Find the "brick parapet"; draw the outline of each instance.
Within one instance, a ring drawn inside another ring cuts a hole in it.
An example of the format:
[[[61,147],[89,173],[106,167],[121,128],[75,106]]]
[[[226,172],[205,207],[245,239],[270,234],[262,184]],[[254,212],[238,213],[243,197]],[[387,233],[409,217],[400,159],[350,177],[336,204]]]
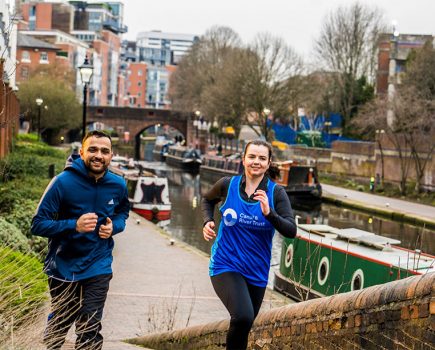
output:
[[[349,349],[377,349],[381,346],[388,349],[424,349],[435,343],[435,273],[417,276],[385,284],[371,287],[358,291],[340,294],[324,298],[312,300],[275,309],[259,314],[252,329],[249,340],[249,349],[281,350],[290,349],[334,349],[338,348]],[[228,320],[216,322],[161,334],[155,334],[129,340],[130,343],[163,350],[214,349],[224,349],[226,333],[229,325]]]

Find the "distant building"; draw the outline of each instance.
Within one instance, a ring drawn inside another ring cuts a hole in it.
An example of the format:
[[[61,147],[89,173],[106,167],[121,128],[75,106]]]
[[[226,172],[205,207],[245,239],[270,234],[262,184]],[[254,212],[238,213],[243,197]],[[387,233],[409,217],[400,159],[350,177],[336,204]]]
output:
[[[195,42],[199,40],[198,36],[189,34],[167,33],[159,31],[150,31],[146,32],[140,32],[137,37],[136,46],[125,42],[123,52],[125,61],[142,63],[146,64],[146,82],[144,94],[144,99],[139,99],[145,102],[145,107],[156,108],[170,108],[170,102],[168,98],[169,83],[170,75],[176,70],[176,66],[181,60]],[[135,78],[131,75],[127,79],[130,86],[135,84],[136,81],[129,82],[130,77]],[[131,101],[131,94],[128,100]]]
[[[17,31],[17,25],[18,21],[11,16],[10,7],[6,1],[0,1],[0,15],[1,19],[0,24],[0,45],[1,57],[4,61],[3,65],[1,65],[3,69],[0,72],[2,82],[9,84],[9,87],[15,89],[16,85],[15,83],[16,75],[16,53]]]
[[[17,57],[19,58],[19,62],[17,66],[17,83],[28,80],[30,78],[31,72],[41,65],[52,64],[56,61],[57,52],[61,50],[56,46],[49,43],[21,33],[18,33],[17,48]]]
[[[405,72],[406,66],[406,62],[411,51],[421,49],[427,41],[433,42],[434,38],[432,35],[423,35],[401,34],[396,37],[391,33],[384,33],[386,34],[381,34],[378,46],[378,57],[376,83],[376,93],[379,95],[386,95],[388,91],[389,85],[401,83],[401,75]]]
[[[114,33],[119,34],[126,33],[128,29],[123,23],[124,11],[124,6],[122,2],[104,2],[82,1],[68,1],[74,8],[74,30],[83,31],[87,31],[99,33],[104,30],[108,30]]]
[[[76,68],[83,63],[86,56],[91,54],[90,46],[84,42],[69,34],[58,30],[21,30],[19,32],[21,39],[21,45],[19,42],[18,49],[19,50],[18,57],[19,62],[17,70],[20,75],[19,81],[25,80],[27,75],[41,64],[50,64],[55,63],[60,64],[69,69],[75,71],[76,91],[78,98],[82,98],[82,84],[79,72]],[[49,45],[46,47],[53,47],[57,48],[56,50],[48,51],[40,47],[44,42]],[[38,60],[37,53],[43,56],[45,51],[47,52],[48,60]],[[34,45],[33,49],[31,45]],[[33,52],[30,56],[28,55]]]
[[[147,81],[147,64],[145,63],[133,62],[135,63],[129,63],[128,67],[127,76],[127,100],[125,106],[135,107],[139,108],[143,108],[147,105],[146,103]]]
[[[177,65],[196,40],[199,40],[198,36],[189,34],[166,33],[159,31],[149,31],[147,32],[140,32],[137,36],[137,45],[139,57],[139,61],[158,66],[173,65]]]
[[[74,18],[74,8],[70,5],[66,3],[56,2],[46,2],[30,1],[21,5],[21,11],[20,11],[24,21],[28,22],[28,29],[32,31],[37,30],[51,30],[56,29],[64,32],[69,33],[73,30]]]

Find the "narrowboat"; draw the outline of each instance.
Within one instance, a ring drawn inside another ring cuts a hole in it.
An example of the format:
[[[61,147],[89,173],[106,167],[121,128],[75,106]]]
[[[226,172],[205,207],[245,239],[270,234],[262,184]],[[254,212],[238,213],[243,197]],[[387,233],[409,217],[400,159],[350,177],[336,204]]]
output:
[[[286,191],[292,205],[292,207],[300,209],[309,209],[320,206],[322,198],[322,188],[318,178],[317,168],[312,165],[303,165],[291,160],[280,162],[274,162],[280,170],[279,178],[274,179],[275,182],[283,186]]]
[[[164,162],[168,153],[169,146],[172,145],[169,143],[156,143],[154,147],[152,152],[153,156],[153,159],[156,161]]]
[[[243,173],[243,166],[241,157],[242,156],[238,153],[227,156],[207,155],[203,155],[202,163],[200,167],[200,172],[201,178],[205,179],[211,182],[214,182],[225,176],[229,176],[238,175]]]
[[[280,174],[272,177],[274,181],[284,187],[293,207],[297,209],[311,209],[321,206],[322,189],[318,179],[316,167],[312,166],[304,165],[299,164],[293,161],[286,161],[284,162],[273,162],[280,169]],[[243,173],[243,167],[241,155],[237,153],[229,156],[204,155],[200,170],[201,178],[214,182],[224,176],[231,176]]]
[[[190,148],[184,146],[178,145],[168,146],[168,153],[166,157],[166,163],[173,166],[178,167],[186,171],[190,172],[197,173],[202,162],[201,157],[200,151],[198,149]]]
[[[159,222],[169,220],[171,215],[171,203],[169,199],[169,195],[168,182],[167,178],[159,177],[152,175],[150,176],[141,176],[130,178],[128,178],[127,183],[129,194],[131,194],[130,201],[132,205],[132,210],[143,217],[150,221]]]
[[[410,250],[397,246],[401,241],[354,228],[339,229],[328,225],[308,224],[299,224],[297,234],[294,239],[283,238],[279,271],[275,271],[274,289],[294,299],[299,301],[362,289],[371,286],[381,284],[415,275],[435,272],[435,256],[425,254],[418,250]]]
[[[169,197],[168,181],[166,177],[159,177],[149,172],[143,170],[141,167],[133,169],[123,169],[116,165],[112,166],[108,167],[112,172],[121,176],[126,180],[129,199],[132,210],[148,220],[156,222],[169,220],[171,215],[171,203]]]

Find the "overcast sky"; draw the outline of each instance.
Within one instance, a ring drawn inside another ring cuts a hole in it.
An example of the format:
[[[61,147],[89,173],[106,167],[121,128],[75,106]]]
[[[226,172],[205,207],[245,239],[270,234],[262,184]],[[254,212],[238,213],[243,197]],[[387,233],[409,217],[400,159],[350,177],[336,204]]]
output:
[[[313,41],[318,35],[321,23],[325,15],[340,5],[352,3],[345,0],[216,0],[161,0],[157,1],[135,0],[122,0],[125,5],[125,23],[129,28],[129,32],[124,36],[128,39],[135,40],[137,33],[141,31],[160,30],[164,32],[182,33],[202,35],[209,28],[214,25],[220,25],[229,26],[239,34],[244,42],[249,42],[259,32],[268,32],[274,35],[281,37],[299,53],[305,55],[310,53]],[[435,0],[360,0],[361,3],[377,6],[384,11],[385,22],[389,24],[395,19],[398,23],[399,33],[420,34],[435,34]]]

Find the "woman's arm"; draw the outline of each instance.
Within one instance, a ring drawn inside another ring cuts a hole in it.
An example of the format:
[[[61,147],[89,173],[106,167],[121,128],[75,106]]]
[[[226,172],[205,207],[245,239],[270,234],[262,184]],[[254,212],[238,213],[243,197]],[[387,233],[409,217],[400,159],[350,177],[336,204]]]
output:
[[[203,195],[201,203],[201,207],[203,218],[204,225],[210,221],[214,221],[214,211],[215,205],[221,201],[222,199],[226,197],[231,177],[223,177],[215,183],[209,191]]]
[[[270,213],[266,217],[269,221],[279,233],[285,237],[292,238],[296,237],[296,230],[297,230],[293,212],[288,196],[283,187],[276,185],[274,191],[274,209],[270,208]]]

